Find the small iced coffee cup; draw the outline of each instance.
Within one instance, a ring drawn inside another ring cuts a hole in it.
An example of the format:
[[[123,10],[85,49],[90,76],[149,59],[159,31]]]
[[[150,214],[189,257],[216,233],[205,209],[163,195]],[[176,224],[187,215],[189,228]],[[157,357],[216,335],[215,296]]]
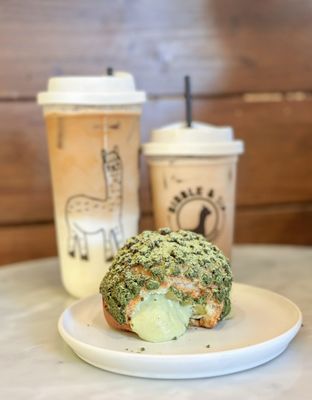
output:
[[[107,75],[95,77],[56,77],[49,80],[47,91],[38,95],[38,103],[42,105],[46,124],[52,181],[58,250],[63,284],[68,292],[75,297],[83,297],[97,293],[102,278],[111,263],[112,258],[128,237],[137,234],[139,217],[138,189],[139,183],[138,154],[140,143],[140,117],[142,104],[145,100],[145,93],[136,90],[133,77],[127,73],[110,71]]]
[[[147,158],[149,167],[155,225],[157,229],[167,226],[174,230],[184,229],[192,231],[202,235],[215,244],[230,258],[233,238],[235,203],[236,169],[238,156],[243,153],[244,147],[242,141],[234,139],[233,129],[229,127],[221,127],[193,122],[191,127],[187,127],[183,122],[163,127],[152,132],[150,142],[143,145],[143,152]]]

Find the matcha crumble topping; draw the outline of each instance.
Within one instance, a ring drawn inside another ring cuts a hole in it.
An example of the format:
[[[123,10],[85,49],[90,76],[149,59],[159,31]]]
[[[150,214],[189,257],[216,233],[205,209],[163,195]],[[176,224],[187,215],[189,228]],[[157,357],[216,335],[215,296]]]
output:
[[[101,282],[100,291],[111,314],[119,324],[127,323],[125,316],[125,309],[129,301],[142,294],[142,290],[155,291],[160,290],[162,285],[171,277],[180,277],[197,282],[204,289],[210,287],[209,295],[219,303],[223,303],[222,319],[229,314],[231,306],[229,295],[232,283],[232,276],[229,261],[216,246],[210,243],[202,236],[192,232],[182,230],[175,232],[166,227],[156,231],[145,231],[138,235],[129,239],[116,255],[107,273]],[[207,293],[203,290],[204,295],[193,298],[171,285],[165,294],[168,299],[178,301],[184,305],[192,305],[194,314],[204,314],[204,306],[207,302]]]

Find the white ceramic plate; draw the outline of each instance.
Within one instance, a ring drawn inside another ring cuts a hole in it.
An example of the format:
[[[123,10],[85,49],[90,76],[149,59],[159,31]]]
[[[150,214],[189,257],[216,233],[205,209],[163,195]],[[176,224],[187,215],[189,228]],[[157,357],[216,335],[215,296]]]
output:
[[[301,312],[296,305],[286,298],[268,290],[240,284],[234,284],[232,294],[233,309],[230,319],[222,321],[215,329],[189,328],[184,336],[175,341],[160,343],[151,343],[141,340],[134,334],[111,329],[107,324],[103,316],[101,300],[101,296],[97,295],[78,301],[64,311],[59,320],[58,328],[62,337],[80,358],[97,367],[110,371],[122,374],[143,377],[169,379],[178,379],[208,377],[223,375],[252,368],[273,359],[285,350],[300,328],[302,320]]]

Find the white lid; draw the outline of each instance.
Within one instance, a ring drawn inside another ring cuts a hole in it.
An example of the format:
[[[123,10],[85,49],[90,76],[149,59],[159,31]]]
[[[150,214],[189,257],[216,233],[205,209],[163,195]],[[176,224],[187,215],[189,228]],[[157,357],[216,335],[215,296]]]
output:
[[[234,140],[233,129],[230,127],[222,127],[195,122],[193,122],[192,127],[188,127],[183,123],[176,123],[153,131],[151,135],[151,142],[142,145],[145,156],[173,156],[177,155],[192,156],[207,156],[236,155],[241,154],[244,150],[244,145],[242,140]]]
[[[62,105],[66,104],[75,105],[117,105],[138,104],[143,103],[146,99],[145,92],[136,91],[134,79],[131,74],[123,72],[116,72],[112,75],[106,75],[95,77],[57,77],[49,79],[48,84],[48,90],[37,95],[37,100],[40,105]]]

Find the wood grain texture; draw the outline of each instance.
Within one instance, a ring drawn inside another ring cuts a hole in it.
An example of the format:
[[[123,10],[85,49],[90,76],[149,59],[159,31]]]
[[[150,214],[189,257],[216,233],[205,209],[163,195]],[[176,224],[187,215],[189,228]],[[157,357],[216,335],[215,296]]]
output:
[[[279,206],[272,206],[260,208],[239,208],[237,212],[234,241],[237,243],[272,243],[306,245],[312,245],[312,235],[311,231],[312,221],[312,203],[308,204],[303,204]]]
[[[0,195],[0,204],[1,208],[0,217],[0,224],[35,222],[50,220],[52,219],[52,198],[50,180],[48,155],[47,150],[45,133],[40,109],[33,103],[20,103],[0,103]]]
[[[55,235],[55,231],[53,223],[48,223],[46,224],[23,225],[19,226],[10,226],[0,227],[0,264],[2,265],[30,259],[42,258],[57,255]]]
[[[194,115],[196,119],[217,124],[229,124],[235,128],[236,136],[244,140],[246,145],[246,151],[240,160],[238,170],[238,179],[237,198],[239,206],[309,202],[312,198],[312,164],[310,160],[312,147],[311,125],[312,121],[312,100],[294,101],[283,100],[278,102],[246,102],[241,98],[233,100],[196,99],[194,103]],[[48,159],[43,121],[40,108],[34,103],[7,102],[0,104],[0,135],[1,139],[0,154],[0,181],[1,203],[0,224],[46,221],[52,219],[52,203]],[[182,119],[184,111],[183,101],[178,99],[168,99],[149,102],[144,109],[142,125],[142,141],[148,140],[149,131],[164,124]],[[144,213],[152,211],[146,163],[142,158],[141,181],[141,208]]]
[[[246,101],[242,98],[236,99],[195,99],[194,104],[194,116],[195,120],[221,125],[229,125],[234,127],[236,137],[244,140],[246,149],[245,154],[241,156],[238,166],[237,200],[238,206],[274,204],[298,202],[309,202],[312,198],[312,186],[311,182],[312,170],[311,156],[312,148],[312,140],[311,129],[312,117],[311,110],[312,100],[295,101],[284,99],[279,101],[253,102]],[[184,115],[184,105],[182,100],[158,100],[150,103],[145,109],[143,116],[144,140],[147,140],[146,133],[153,128],[177,121],[182,120]],[[142,173],[142,206],[144,211],[149,211],[151,202],[148,181],[146,174],[146,168],[143,164]]]
[[[312,120],[312,48],[309,41],[312,36],[312,6],[309,0],[276,0],[252,2],[245,0],[159,0],[155,2],[140,0],[126,1],[91,0],[87,2],[80,0],[30,0],[26,1],[0,1],[0,264],[56,254],[53,220],[52,195],[45,132],[41,110],[34,102],[37,91],[44,90],[49,76],[103,74],[107,66],[133,72],[139,88],[148,91],[151,100],[145,105],[142,120],[142,141],[147,142],[150,130],[184,118],[184,103],[181,97],[183,76],[187,73],[193,77],[194,119],[219,125],[232,125],[237,137],[245,140],[246,152],[239,160],[237,192],[236,241],[240,243],[277,243],[312,244],[312,186],[311,182]],[[152,210],[146,161],[142,158],[140,199],[142,214],[140,229],[153,229]]]
[[[312,237],[311,233],[312,219],[312,204],[310,205],[295,205],[280,207],[274,207],[238,208],[236,216],[235,239],[235,243],[272,243],[307,245],[312,245]],[[0,266],[10,263],[27,260],[57,255],[54,224],[50,223],[18,226],[0,227]],[[152,214],[146,214],[141,217],[140,226],[140,231],[147,229],[154,229],[154,224]]]
[[[312,220],[312,203],[303,205],[302,204],[278,206],[248,207],[240,207],[236,210],[234,240],[235,243],[266,243],[271,244],[276,243],[285,244],[312,245],[312,236],[311,232]],[[141,230],[150,229],[155,229],[153,214],[146,214],[141,218],[140,227]]]
[[[312,7],[310,0],[273,0],[267,1],[231,0],[159,0],[155,2],[143,0],[126,1],[92,0],[88,1],[76,0],[31,0],[26,2],[12,0],[0,2],[0,90],[3,97],[33,96],[45,87],[49,76],[72,74],[102,74],[108,65],[134,72],[140,87],[155,95],[181,93],[182,77],[187,73],[193,76],[193,90],[198,94],[241,93],[247,91],[269,91],[312,90],[312,49],[310,42],[312,31]]]

